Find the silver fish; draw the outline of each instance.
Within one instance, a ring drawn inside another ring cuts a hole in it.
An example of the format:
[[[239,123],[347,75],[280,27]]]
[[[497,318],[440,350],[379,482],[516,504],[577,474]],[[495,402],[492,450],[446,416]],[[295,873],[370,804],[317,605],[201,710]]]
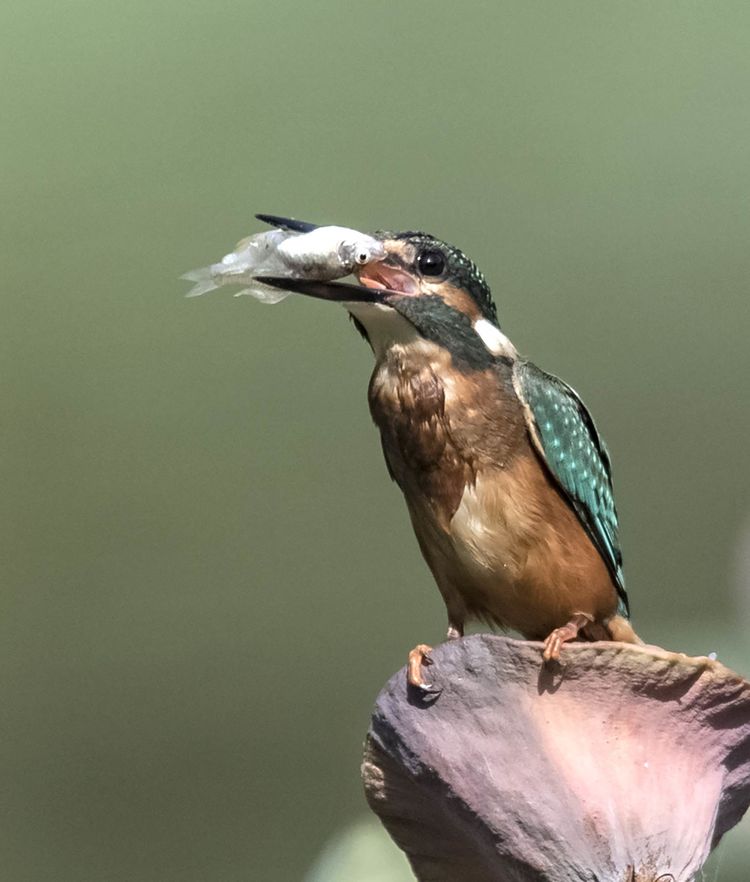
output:
[[[282,228],[256,234],[239,241],[234,250],[223,257],[221,262],[186,273],[181,278],[196,283],[186,296],[195,297],[226,285],[242,285],[246,287],[235,295],[249,294],[266,303],[277,303],[291,293],[263,284],[262,277],[269,276],[326,281],[338,279],[350,274],[356,267],[381,260],[386,256],[382,241],[352,229],[336,226],[320,226],[306,233]]]

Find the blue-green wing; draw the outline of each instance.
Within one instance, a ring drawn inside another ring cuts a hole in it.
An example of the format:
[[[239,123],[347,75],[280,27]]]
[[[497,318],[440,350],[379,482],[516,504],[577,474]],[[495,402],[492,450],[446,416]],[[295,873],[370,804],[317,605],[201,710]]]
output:
[[[543,371],[531,362],[518,361],[514,367],[514,384],[516,392],[523,403],[531,438],[550,472],[568,499],[611,572],[621,599],[621,613],[629,614],[628,600],[625,589],[619,540],[618,521],[613,492],[609,454],[587,409],[574,390],[558,378]]]

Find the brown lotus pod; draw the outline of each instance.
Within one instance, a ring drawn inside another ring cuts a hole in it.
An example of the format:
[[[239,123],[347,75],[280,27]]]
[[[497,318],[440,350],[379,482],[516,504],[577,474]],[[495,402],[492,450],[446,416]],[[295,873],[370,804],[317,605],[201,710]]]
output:
[[[653,647],[612,643],[566,644],[559,664],[543,665],[541,644],[488,635],[477,635],[443,644],[434,650],[428,676],[439,692],[424,697],[407,685],[404,670],[393,677],[378,697],[366,743],[362,771],[368,802],[408,857],[418,880],[434,882],[691,882],[725,832],[740,821],[750,801],[750,683],[717,662],[705,657],[694,658]]]

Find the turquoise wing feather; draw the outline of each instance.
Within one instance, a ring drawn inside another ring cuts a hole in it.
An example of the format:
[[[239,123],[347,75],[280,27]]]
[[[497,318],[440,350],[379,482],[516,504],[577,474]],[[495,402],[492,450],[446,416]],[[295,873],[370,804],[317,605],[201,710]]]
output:
[[[529,431],[536,448],[603,558],[615,582],[620,599],[620,613],[630,615],[623,574],[617,514],[614,500],[609,453],[587,409],[575,391],[560,379],[543,371],[531,362],[517,361],[514,367],[514,388],[524,406]]]

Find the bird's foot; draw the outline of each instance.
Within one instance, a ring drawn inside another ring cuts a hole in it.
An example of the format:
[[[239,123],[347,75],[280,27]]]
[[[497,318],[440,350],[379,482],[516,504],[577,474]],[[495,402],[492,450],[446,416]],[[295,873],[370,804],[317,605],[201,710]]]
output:
[[[433,650],[431,646],[424,644],[420,644],[411,650],[408,657],[407,672],[407,680],[410,685],[423,691],[430,691],[433,687],[424,680],[422,673],[422,666],[428,666],[434,663],[428,654]]]
[[[429,654],[432,650],[431,646],[424,644],[418,644],[408,655],[407,676],[408,684],[425,692],[433,691],[432,685],[426,682],[423,677],[422,668],[434,664]],[[448,640],[454,640],[463,637],[463,623],[455,624],[450,620],[446,636]]]
[[[581,629],[593,621],[592,617],[586,614],[578,613],[572,616],[569,622],[565,625],[552,631],[547,637],[544,642],[544,646],[543,657],[545,661],[557,660],[560,656],[560,652],[563,644],[576,639]]]

